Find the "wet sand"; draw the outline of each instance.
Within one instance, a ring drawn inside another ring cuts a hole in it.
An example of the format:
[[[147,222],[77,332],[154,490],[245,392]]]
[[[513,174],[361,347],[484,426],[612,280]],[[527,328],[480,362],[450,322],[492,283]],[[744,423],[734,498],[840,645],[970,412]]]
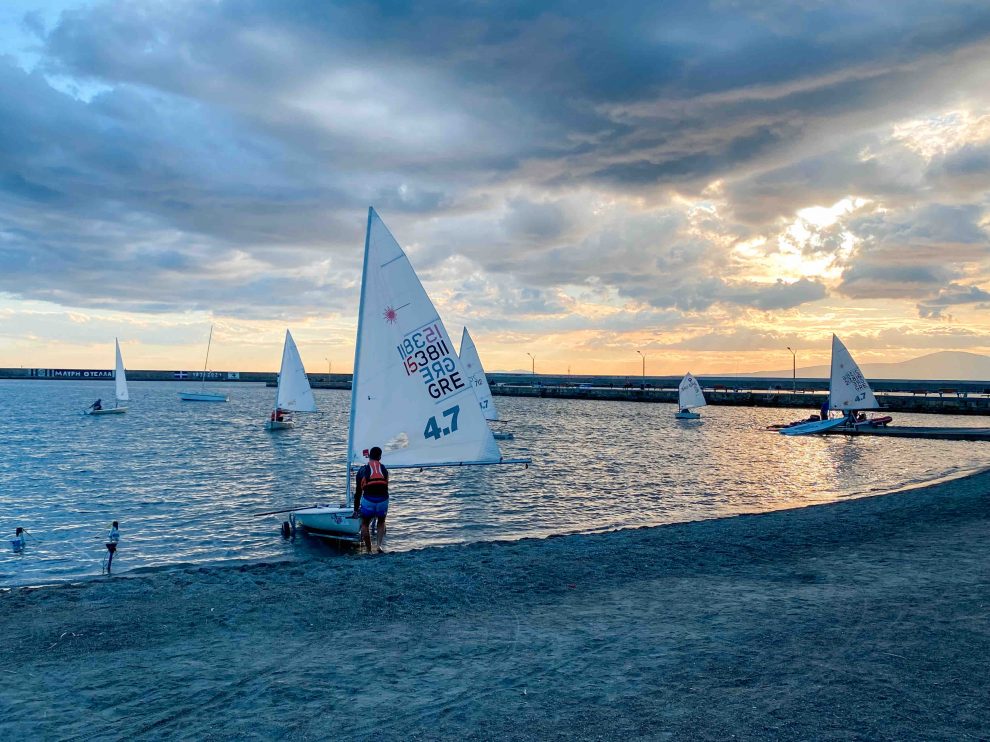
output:
[[[990,728],[990,472],[912,491],[776,513],[604,534],[432,549],[377,557],[353,556],[308,562],[178,570],[41,589],[19,589],[0,595],[0,739],[127,738],[230,739],[256,738],[497,739],[988,739]]]

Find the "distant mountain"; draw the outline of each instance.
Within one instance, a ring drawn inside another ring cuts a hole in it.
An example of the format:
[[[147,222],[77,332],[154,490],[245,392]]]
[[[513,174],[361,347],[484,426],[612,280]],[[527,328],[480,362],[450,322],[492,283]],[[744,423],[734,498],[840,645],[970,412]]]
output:
[[[898,363],[873,363],[861,364],[862,371],[868,379],[958,380],[975,381],[990,381],[990,357],[974,353],[959,351],[940,351]],[[830,373],[830,366],[826,365],[807,367],[799,367],[796,374],[800,378],[827,378]],[[790,368],[785,370],[763,371],[746,374],[738,374],[738,376],[765,377],[790,377],[792,372]]]

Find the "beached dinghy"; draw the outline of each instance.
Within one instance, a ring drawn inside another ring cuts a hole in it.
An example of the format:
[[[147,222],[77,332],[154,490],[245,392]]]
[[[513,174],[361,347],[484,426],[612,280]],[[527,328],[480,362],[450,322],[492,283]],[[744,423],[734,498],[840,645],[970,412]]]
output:
[[[473,388],[483,415],[487,421],[496,422],[500,420],[490,387],[476,347],[466,327],[464,327],[462,335],[459,357],[464,366],[468,382]],[[512,440],[515,436],[510,432],[494,430],[493,435],[496,440]]]
[[[692,409],[702,407],[708,405],[701,388],[697,381],[689,371],[683,378],[678,387],[678,410],[675,414],[675,419],[700,419],[700,414],[692,411]]]
[[[284,344],[275,403],[268,420],[264,423],[267,430],[280,430],[294,427],[294,422],[291,416],[291,412],[317,412],[316,403],[300,356],[291,334],[287,328]]]
[[[821,433],[850,423],[851,417],[856,411],[878,409],[879,405],[869,385],[862,372],[843,343],[833,333],[829,395],[829,410],[845,413],[850,417],[829,418],[786,427],[779,430],[782,435],[794,436]]]
[[[211,326],[202,379],[200,391],[183,391],[179,394],[181,401],[225,402],[229,400],[228,395],[222,393],[206,392],[205,386],[209,354],[212,340],[213,326]]]
[[[115,337],[115,370],[114,374],[115,382],[115,406],[112,408],[106,408],[96,409],[90,408],[84,412],[89,415],[100,415],[121,414],[127,412],[127,407],[121,407],[119,403],[129,401],[129,396],[125,371],[119,346],[119,342]]]
[[[366,463],[368,450],[377,445],[383,449],[382,464],[388,469],[529,463],[529,459],[504,459],[479,406],[462,363],[433,304],[419,280],[408,259],[374,209],[369,209],[359,310],[348,437],[348,455],[346,471],[346,500],[340,506],[320,506],[292,511],[289,521],[311,534],[332,539],[358,541],[361,519],[352,517],[351,471]]]

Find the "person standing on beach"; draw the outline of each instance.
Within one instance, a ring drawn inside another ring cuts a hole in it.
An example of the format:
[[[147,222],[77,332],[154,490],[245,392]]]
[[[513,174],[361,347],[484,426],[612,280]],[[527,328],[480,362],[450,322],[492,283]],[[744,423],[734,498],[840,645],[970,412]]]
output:
[[[109,553],[106,570],[107,574],[110,574],[113,557],[116,551],[120,536],[119,531],[118,521],[113,521],[107,538],[106,547]]]
[[[376,519],[376,550],[379,554],[384,553],[382,547],[385,535],[385,523],[388,507],[388,471],[381,463],[382,450],[377,446],[370,449],[368,463],[360,468],[356,475],[356,485],[354,507],[354,516],[361,515],[361,537],[369,553],[372,553],[370,526],[372,519]]]

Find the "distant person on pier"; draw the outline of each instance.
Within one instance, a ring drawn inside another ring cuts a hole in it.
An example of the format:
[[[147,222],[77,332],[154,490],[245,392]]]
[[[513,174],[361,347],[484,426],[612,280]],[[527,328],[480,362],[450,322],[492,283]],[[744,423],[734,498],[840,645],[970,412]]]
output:
[[[110,575],[112,562],[120,538],[118,521],[113,521],[107,538],[106,547],[109,553],[106,568],[106,573]]]
[[[386,529],[385,523],[389,501],[388,485],[389,473],[381,463],[382,450],[376,446],[368,452],[369,462],[359,469],[356,475],[356,484],[354,508],[354,516],[361,515],[361,535],[363,542],[369,553],[372,553],[370,526],[372,519],[376,519],[376,550],[378,554],[385,553],[382,548]]]
[[[11,545],[14,552],[19,552],[23,551],[26,541],[25,530],[21,527],[17,527],[15,530],[15,538],[11,540]]]
[[[102,408],[101,399],[97,399],[90,407],[93,411],[97,411],[102,410]]]

